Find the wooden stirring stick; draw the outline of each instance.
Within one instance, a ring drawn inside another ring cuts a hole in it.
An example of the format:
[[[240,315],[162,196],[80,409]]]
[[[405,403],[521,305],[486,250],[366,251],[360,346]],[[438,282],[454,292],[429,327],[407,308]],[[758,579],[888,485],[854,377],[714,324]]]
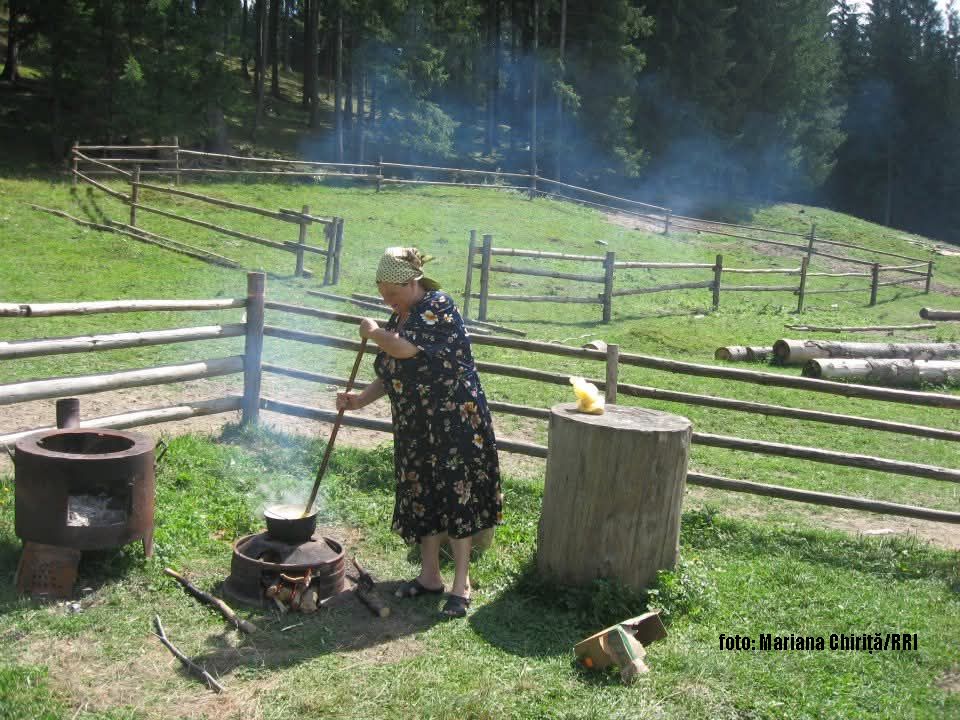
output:
[[[321,480],[326,470],[345,410],[345,408],[339,410],[320,466],[310,495],[302,517],[308,516],[318,493]],[[347,383],[345,392],[350,393],[366,348],[367,338],[363,338],[352,370]]]

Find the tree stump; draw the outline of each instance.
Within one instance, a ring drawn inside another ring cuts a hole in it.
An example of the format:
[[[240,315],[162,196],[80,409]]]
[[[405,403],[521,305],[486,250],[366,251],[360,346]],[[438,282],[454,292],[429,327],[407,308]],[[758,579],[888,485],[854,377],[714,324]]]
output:
[[[681,501],[683,496],[692,428],[691,421],[681,416],[635,407],[608,405],[603,416],[577,412],[573,403],[556,405],[551,410],[545,488],[538,537],[538,568],[545,577],[562,583],[579,584],[603,577],[614,578],[639,591],[653,583],[659,569],[672,569],[678,560]]]

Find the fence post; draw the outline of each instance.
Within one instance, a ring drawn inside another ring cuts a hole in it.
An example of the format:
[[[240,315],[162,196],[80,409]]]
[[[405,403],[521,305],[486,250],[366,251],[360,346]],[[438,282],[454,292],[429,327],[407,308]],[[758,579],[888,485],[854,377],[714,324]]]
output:
[[[615,267],[615,252],[609,251],[605,255],[604,266],[605,273],[604,278],[603,307],[603,323],[610,323],[612,314],[612,297]]]
[[[74,141],[71,151],[71,159],[72,157],[71,165],[72,169],[71,178],[71,185],[75,187],[78,182],[77,176],[79,159],[77,155],[79,145],[78,141]]]
[[[870,302],[869,304],[871,307],[876,305],[877,299],[878,287],[880,271],[880,265],[876,263],[872,265],[871,274],[871,283]]]
[[[470,235],[468,249],[468,260],[467,264],[464,297],[462,308],[462,315],[464,319],[469,319],[469,312],[472,288],[472,281],[474,258],[476,247],[476,242],[477,230],[470,230]]]
[[[383,175],[382,164],[382,155],[379,155],[377,165],[377,181],[376,192],[381,192],[382,186]]]
[[[816,227],[815,223],[811,223],[811,224],[808,242],[807,257],[809,261],[812,257],[814,251],[815,235],[815,231]]]
[[[295,276],[300,278],[303,274],[304,268],[304,251],[302,246],[306,244],[309,221],[304,218],[299,221],[298,245],[301,246],[297,248],[296,257]],[[302,209],[302,214],[309,215],[310,211],[309,206],[303,204]]]
[[[341,256],[344,234],[344,227],[345,221],[343,217],[337,217],[337,221],[335,239],[335,244],[333,260],[333,266],[332,285],[339,285],[341,260]]]
[[[800,279],[799,286],[797,291],[798,297],[797,312],[798,314],[803,311],[805,298],[805,291],[809,261],[808,257],[801,258]]]
[[[606,385],[605,392],[605,401],[609,404],[616,404],[617,398],[617,391],[619,360],[619,344],[607,344],[606,368],[605,381]]]
[[[929,261],[928,266],[924,293],[929,294],[931,287],[933,275],[933,271],[934,265],[933,261]]]
[[[175,185],[179,186],[181,181],[180,164],[180,157],[178,136],[173,136],[173,137],[175,166]]]
[[[132,227],[136,227],[136,222],[137,206],[139,199],[139,189],[141,166],[138,164],[134,166],[131,180],[130,207],[129,223]]]
[[[529,200],[534,200],[537,190],[537,176],[535,171],[531,171],[530,176],[530,181]]]
[[[492,245],[492,235],[486,234],[483,235],[482,254],[481,259],[482,263],[481,272],[481,284],[479,306],[479,321],[487,321],[487,307],[489,287],[489,281]]]
[[[719,309],[720,301],[721,283],[723,267],[723,255],[717,255],[713,270],[714,272],[714,279],[712,287],[712,306],[714,310]]]
[[[325,259],[325,266],[323,280],[323,286],[330,284],[332,276],[333,258],[336,248],[337,217],[333,217],[331,223],[325,225],[324,232],[327,239],[327,249]]]
[[[670,234],[670,226],[672,211],[667,207],[665,217],[664,235],[667,236]]]
[[[246,325],[244,360],[244,384],[241,421],[243,425],[256,424],[259,414],[259,404],[262,374],[261,365],[263,341],[265,274],[261,272],[250,272],[247,276],[247,292]]]

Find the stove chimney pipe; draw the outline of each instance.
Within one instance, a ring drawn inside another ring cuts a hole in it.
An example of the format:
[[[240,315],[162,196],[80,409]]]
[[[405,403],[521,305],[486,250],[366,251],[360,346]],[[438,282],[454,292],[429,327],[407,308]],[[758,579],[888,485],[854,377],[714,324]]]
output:
[[[78,427],[80,423],[80,402],[78,398],[64,398],[56,401],[56,425],[58,429],[62,429]]]

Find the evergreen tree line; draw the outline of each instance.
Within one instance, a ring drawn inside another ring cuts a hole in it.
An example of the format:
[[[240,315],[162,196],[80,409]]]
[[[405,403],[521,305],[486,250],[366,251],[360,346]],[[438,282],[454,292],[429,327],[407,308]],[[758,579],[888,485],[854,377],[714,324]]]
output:
[[[178,134],[181,144],[225,151],[229,123],[242,125],[255,139],[278,102],[302,107],[301,155],[359,163],[378,157],[418,162],[455,162],[524,170],[667,204],[678,212],[720,212],[743,201],[813,200],[892,225],[955,239],[960,203],[953,202],[960,176],[960,21],[952,3],[942,15],[933,0],[875,0],[870,4],[838,0],[320,0],[0,0],[10,16],[3,80],[16,81],[20,54],[44,59],[50,102],[51,143],[59,153],[76,137],[86,142],[157,141]],[[282,71],[298,71],[296,92],[281,86]],[[256,102],[240,102],[247,89]]]

